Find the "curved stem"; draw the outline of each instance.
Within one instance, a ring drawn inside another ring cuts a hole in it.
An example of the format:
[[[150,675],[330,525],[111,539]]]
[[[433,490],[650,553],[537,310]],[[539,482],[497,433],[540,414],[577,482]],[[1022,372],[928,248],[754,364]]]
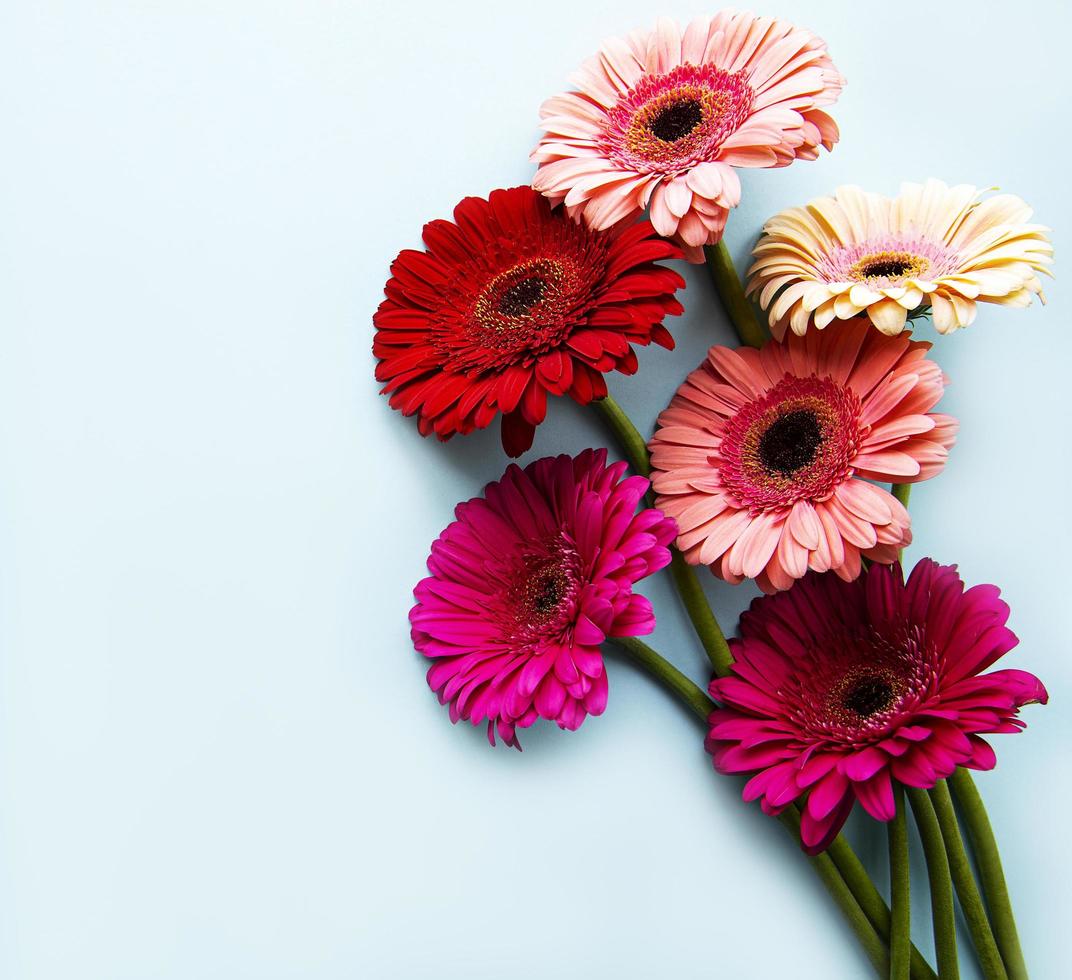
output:
[[[827,851],[864,911],[884,941],[889,942],[892,934],[892,914],[857,855],[840,833],[829,846]],[[913,980],[936,980],[936,974],[913,943],[910,947],[910,975]]]
[[[721,676],[727,673],[732,659],[725,637],[711,609],[693,568],[687,565],[675,548],[671,570],[686,610],[716,673]],[[856,904],[856,908],[863,911],[872,928],[886,941],[890,935],[890,912],[852,848],[839,833],[826,853]],[[658,680],[684,700],[690,709],[705,720],[713,704],[700,689],[646,644],[631,639],[625,642],[616,640],[642,668],[651,670]],[[621,407],[609,395],[592,403],[618,441],[624,453],[636,470],[643,475],[651,474],[645,441]],[[935,975],[914,945],[911,949],[911,980],[935,980]],[[828,864],[822,860],[816,871],[822,875],[827,874]],[[695,695],[698,690],[706,704]],[[799,827],[799,811],[791,807],[796,813]],[[799,829],[795,836],[799,844]]]
[[[731,257],[722,239],[715,245],[704,247],[706,260],[723,308],[729,317],[742,343],[757,348],[761,347],[769,337],[758,321],[753,308],[745,293]]]
[[[949,782],[966,827],[973,850],[996,941],[1010,980],[1027,980],[1028,975],[1019,939],[996,840],[982,800],[969,771],[958,768]]]
[[[842,912],[879,976],[884,977],[889,975],[890,956],[887,947],[828,854],[824,852],[816,856],[809,856],[808,861],[819,876],[823,884]],[[778,818],[798,843],[800,839],[800,812],[795,806],[783,811]]]
[[[646,442],[624,411],[610,394],[602,398],[594,400],[591,404],[614,435],[629,463],[639,475],[649,478],[651,471]]]
[[[985,908],[967,856],[949,789],[944,780],[939,780],[931,791],[930,795],[944,840],[955,889],[965,916],[982,971],[986,980],[1007,980],[1007,974],[986,914]]]
[[[724,635],[710,607],[694,569],[687,564],[677,548],[672,547],[671,573],[687,613],[715,672],[721,676],[728,672],[732,657]],[[650,476],[650,462],[645,441],[624,411],[610,395],[592,403],[621,446],[623,452],[635,470],[643,476]]]
[[[665,687],[680,698],[705,725],[709,715],[715,709],[715,704],[701,688],[648,645],[634,637],[613,637],[611,641],[626,652],[636,664],[649,673]]]
[[[891,883],[891,913],[890,936],[891,965],[889,977],[893,980],[906,980],[910,975],[911,920],[910,915],[910,881],[907,824],[903,789],[900,784],[894,784],[894,793],[896,809],[894,818],[887,824]]]
[[[952,887],[948,858],[935,810],[926,791],[913,787],[906,787],[922,842],[927,866],[930,885],[933,927],[939,980],[957,980],[959,975]]]
[[[685,560],[675,546],[672,550],[672,559],[670,570],[687,613],[716,675],[725,676],[729,673],[732,657],[727,641],[712,611],[695,570]]]
[[[889,957],[885,944],[827,853],[808,859],[832,897],[841,910],[881,977],[887,974]],[[680,699],[704,725],[715,704],[700,688],[647,644],[633,637],[615,637],[612,642],[626,652],[634,662]],[[780,818],[799,846],[800,811],[794,805],[783,812]]]

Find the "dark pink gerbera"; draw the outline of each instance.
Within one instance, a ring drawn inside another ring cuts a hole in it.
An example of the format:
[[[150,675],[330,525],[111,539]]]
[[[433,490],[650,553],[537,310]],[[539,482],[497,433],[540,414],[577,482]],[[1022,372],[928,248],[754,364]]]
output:
[[[532,445],[535,427],[545,418],[548,396],[568,395],[582,405],[608,394],[603,374],[613,369],[631,375],[638,369],[633,345],[655,343],[672,350],[674,342],[662,323],[666,316],[683,311],[674,294],[685,283],[677,272],[656,264],[656,260],[682,257],[679,248],[658,238],[648,221],[599,233],[575,223],[528,186],[490,192],[489,199],[465,198],[455,209],[453,222],[438,219],[427,224],[422,232],[428,251],[404,250],[393,263],[385,299],[374,316],[376,375],[393,408],[418,417],[419,432],[443,439],[486,427],[501,413],[503,446],[510,456],[519,456]]]
[[[520,748],[514,729],[531,726],[538,718],[553,720],[563,729],[576,730],[588,714],[600,715],[606,706],[608,685],[600,647],[606,637],[643,635],[652,632],[656,620],[649,600],[631,591],[634,583],[668,564],[677,526],[655,509],[635,510],[650,484],[642,477],[624,478],[626,463],[606,464],[606,450],[586,450],[579,455],[542,458],[526,467],[510,466],[500,481],[489,483],[482,496],[458,505],[455,519],[433,544],[427,567],[432,574],[417,585],[410,617],[415,648],[435,661],[426,678],[442,704],[449,703],[452,722],[464,719],[475,725],[487,722],[488,739],[494,746],[496,730],[505,743]]]
[[[756,772],[744,788],[745,801],[760,800],[763,810],[774,815],[803,796],[801,835],[805,851],[822,852],[838,833],[857,800],[874,818],[885,821],[894,817],[893,779],[912,787],[929,788],[959,767],[993,769],[996,755],[981,734],[1015,732],[1025,727],[1017,713],[1024,704],[1047,702],[1047,691],[1035,675],[1013,669],[982,673],[1016,645],[1017,637],[1005,626],[1010,611],[994,585],[979,585],[966,590],[955,568],[925,559],[916,565],[906,584],[899,566],[875,566],[851,583],[831,574],[810,574],[788,591],[756,600],[741,619],[741,639],[730,641],[735,660],[731,676],[711,681],[710,694],[724,706],[712,712],[706,746],[718,771],[728,773]]]

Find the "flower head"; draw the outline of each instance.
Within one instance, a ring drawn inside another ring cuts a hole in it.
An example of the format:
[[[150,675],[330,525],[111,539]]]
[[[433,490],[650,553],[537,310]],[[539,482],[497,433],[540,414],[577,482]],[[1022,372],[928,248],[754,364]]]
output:
[[[658,239],[647,221],[611,232],[593,232],[574,223],[528,187],[492,191],[488,200],[466,197],[454,211],[455,222],[435,220],[425,226],[423,235],[428,251],[404,250],[393,263],[385,298],[374,317],[376,331],[373,352],[380,360],[375,373],[393,408],[418,416],[419,431],[445,440],[486,426],[502,414],[502,441],[507,454],[517,457],[531,446],[536,425],[545,419],[548,395],[569,395],[582,405],[608,394],[602,373],[613,370],[634,374],[638,364],[632,345],[658,344],[672,350],[674,342],[661,321],[683,310],[673,293],[685,283],[678,273],[654,263],[658,259],[680,257],[674,245]]]
[[[1047,271],[1053,251],[1044,226],[1028,223],[1033,211],[1018,197],[1003,194],[982,200],[980,191],[968,184],[950,187],[933,178],[922,185],[904,184],[900,196],[891,199],[850,186],[838,187],[833,197],[820,198],[770,218],[756,247],[747,289],[769,313],[771,329],[778,338],[788,329],[803,335],[812,321],[820,331],[833,321],[866,314],[881,332],[894,335],[903,329],[910,311],[930,307],[938,331],[945,334],[973,322],[979,302],[1028,307],[1036,294],[1043,298],[1038,273]]]
[[[902,336],[886,337],[855,321],[835,333],[815,333],[767,343],[762,349],[712,347],[705,362],[689,375],[659,419],[650,447],[657,505],[679,524],[678,545],[689,563],[709,565],[717,576],[735,583],[754,577],[766,592],[785,589],[809,570],[834,572],[849,581],[859,575],[862,557],[889,564],[911,539],[909,513],[890,493],[868,481],[917,482],[942,470],[957,427],[952,417],[931,412],[944,390],[943,372],[925,356],[931,345]]]
[[[540,109],[545,132],[531,158],[540,165],[532,185],[593,228],[605,228],[636,216],[648,205],[656,231],[681,243],[691,261],[702,261],[702,245],[720,240],[729,210],[740,201],[740,183],[733,167],[781,167],[797,159],[815,159],[820,145],[830,149],[839,137],[835,122],[820,108],[835,101],[844,83],[819,37],[781,20],[724,10],[713,17],[694,20],[682,31],[675,22],[661,19],[652,33],[639,32],[607,41],[574,78],[577,90],[551,98]]]
[[[417,585],[410,617],[415,648],[435,662],[428,672],[428,684],[450,708],[451,720],[465,719],[475,725],[487,722],[488,739],[494,744],[496,730],[505,743],[519,748],[515,731],[545,717],[565,729],[576,730],[588,714],[601,715],[607,700],[607,679],[599,646],[606,637],[643,635],[652,632],[656,621],[649,600],[631,591],[634,583],[668,564],[675,526],[654,508],[635,511],[649,484],[643,477],[624,478],[626,463],[606,464],[606,451],[587,450],[576,457],[543,458],[522,469],[512,464],[500,481],[488,484],[483,496],[458,505],[455,519],[433,544],[427,567],[431,574]]]
[[[837,834],[857,800],[876,819],[887,821],[895,815],[891,780],[926,789],[958,768],[993,769],[996,756],[982,734],[1016,732],[1025,727],[1017,713],[1024,704],[1046,702],[1048,693],[1035,675],[1014,669],[983,673],[1019,642],[1005,625],[1010,611],[993,585],[965,588],[955,569],[926,559],[917,564],[905,584],[900,567],[875,566],[851,584],[831,575],[809,575],[786,593],[758,598],[741,620],[741,639],[730,641],[735,660],[731,675],[711,682],[710,694],[723,705],[711,714],[706,745],[720,773],[756,773],[743,790],[746,801],[759,799],[765,812],[775,814],[805,796],[801,827],[802,844],[812,854],[823,851]]]

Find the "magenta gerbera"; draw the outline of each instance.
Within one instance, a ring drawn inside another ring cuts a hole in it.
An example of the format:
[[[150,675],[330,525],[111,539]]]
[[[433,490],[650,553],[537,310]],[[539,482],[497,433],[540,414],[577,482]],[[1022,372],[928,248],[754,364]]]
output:
[[[634,583],[668,564],[676,525],[655,509],[635,510],[650,485],[643,477],[624,478],[626,463],[606,464],[606,450],[586,450],[579,455],[542,458],[522,469],[512,464],[500,481],[489,483],[482,496],[458,505],[455,519],[433,544],[427,566],[431,574],[414,588],[417,601],[410,614],[414,645],[434,662],[426,679],[443,704],[449,703],[452,722],[464,719],[476,725],[486,722],[489,741],[494,745],[496,731],[505,743],[519,748],[515,729],[531,726],[538,718],[553,720],[563,729],[575,730],[587,716],[603,713],[609,687],[599,646],[606,637],[643,635],[652,632],[656,620],[649,600],[631,590]]]
[[[754,577],[766,592],[787,589],[810,569],[852,579],[858,575],[864,558],[889,564],[911,539],[909,514],[896,498],[870,481],[907,483],[925,480],[942,470],[957,429],[954,418],[931,411],[943,394],[945,380],[939,366],[926,357],[930,344],[911,340],[908,332],[889,338],[871,329],[866,321],[848,321],[836,331],[815,332],[767,343],[762,349],[712,347],[705,362],[689,375],[659,419],[650,446],[657,505],[679,524],[678,545],[689,563],[708,565],[717,576],[735,583]]]
[[[806,851],[820,853],[838,833],[857,800],[876,820],[894,818],[892,779],[910,787],[929,788],[959,767],[993,769],[996,756],[982,734],[1016,732],[1025,727],[1017,713],[1023,705],[1047,701],[1047,692],[1036,676],[1015,668],[983,673],[1019,642],[1006,623],[1010,611],[992,584],[966,589],[955,568],[924,559],[904,582],[900,566],[875,566],[851,584],[831,574],[811,574],[785,593],[758,598],[741,618],[741,639],[732,641],[733,675],[711,681],[710,694],[723,705],[712,713],[706,746],[721,773],[756,773],[744,787],[745,801],[759,800],[764,811],[774,815],[803,797],[801,836]]]
[[[685,284],[679,273],[656,264],[655,260],[680,257],[677,247],[658,239],[648,221],[599,234],[578,225],[527,186],[492,191],[487,200],[467,197],[454,210],[454,222],[439,219],[426,224],[423,235],[428,251],[403,250],[393,264],[385,298],[373,318],[376,329],[373,352],[380,361],[375,372],[393,408],[418,418],[419,432],[444,440],[485,427],[501,415],[503,449],[517,457],[531,447],[536,426],[544,420],[549,396],[567,395],[582,405],[607,395],[604,373],[614,370],[631,375],[638,369],[634,347],[655,343],[672,350],[674,344],[662,320],[683,310],[673,294]]]
[[[844,83],[820,38],[785,21],[729,10],[694,20],[682,30],[675,22],[661,18],[654,30],[608,40],[573,78],[578,89],[547,100],[540,111],[545,134],[531,156],[540,166],[532,185],[592,228],[606,228],[638,214],[648,205],[655,229],[681,243],[691,261],[702,261],[702,246],[720,240],[729,210],[738,204],[741,190],[735,167],[781,167],[797,159],[816,159],[820,145],[830,149],[838,139],[838,127],[822,108],[834,102]]]

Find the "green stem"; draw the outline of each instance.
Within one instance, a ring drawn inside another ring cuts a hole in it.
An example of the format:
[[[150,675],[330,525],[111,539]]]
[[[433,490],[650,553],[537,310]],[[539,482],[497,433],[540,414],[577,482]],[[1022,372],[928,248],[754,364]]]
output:
[[[929,793],[935,810],[944,841],[954,884],[984,976],[988,980],[1009,980],[987,917],[986,911],[968,859],[950,792],[945,780],[939,780]]]
[[[732,658],[722,630],[712,612],[693,568],[687,565],[678,551],[674,548],[671,570],[687,613],[716,673],[723,677],[728,671]],[[885,942],[890,937],[890,912],[852,848],[839,833],[828,849],[827,854],[855,902]],[[637,471],[646,476],[651,472],[645,441],[621,407],[609,396],[592,403],[618,441],[626,457]],[[652,672],[662,683],[685,700],[689,707],[699,715],[698,705],[704,705],[702,716],[705,720],[711,709],[695,696],[695,691],[706,699],[702,691],[650,648],[638,641],[628,641],[639,645],[627,650],[644,669],[657,668]],[[935,975],[914,945],[911,949],[912,980],[935,980]],[[826,862],[821,862],[820,874],[825,874]]]
[[[969,772],[958,768],[949,781],[966,828],[975,856],[983,892],[997,944],[1010,980],[1027,980],[1028,975],[1020,943],[996,840],[981,797]]]
[[[847,841],[840,833],[826,850],[864,911],[884,941],[889,942],[892,934],[892,918],[891,911],[878,891],[866,870]],[[910,948],[910,973],[912,980],[936,980],[936,975],[913,943]]]
[[[909,501],[912,484],[893,484],[891,487],[891,493],[901,504],[907,508]]]
[[[808,860],[831,896],[842,912],[879,976],[884,977],[889,975],[890,956],[887,947],[828,854],[824,852],[816,856],[809,856]],[[794,806],[786,809],[779,816],[779,820],[786,828],[799,846],[800,836],[800,811]]]
[[[894,783],[894,792],[896,810],[894,818],[887,824],[891,889],[891,922],[890,941],[891,961],[890,980],[906,980],[910,975],[911,922],[910,913],[910,880],[907,823],[903,789],[899,783]]]
[[[650,461],[645,440],[618,403],[609,395],[593,401],[592,405],[616,438],[626,458],[637,473],[642,476],[649,477],[651,472]]]
[[[704,247],[706,260],[722,305],[742,343],[757,348],[761,347],[768,339],[767,333],[760,324],[753,308],[745,293],[731,257],[722,239],[717,245]]]
[[[678,549],[673,546],[671,572],[687,613],[715,672],[721,676],[727,674],[732,658],[725,637],[710,607],[694,569],[687,564]],[[614,399],[609,395],[592,403],[616,438],[629,462],[640,475],[650,476],[650,462],[645,441],[630,419]]]
[[[809,858],[809,862],[840,909],[881,977],[887,974],[889,958],[885,944],[827,853]],[[634,662],[680,699],[705,726],[715,703],[693,682],[647,644],[633,637],[615,637],[612,642],[626,652]],[[796,806],[791,806],[779,817],[799,846],[800,813]]]
[[[725,676],[729,673],[732,657],[727,641],[711,609],[698,577],[693,567],[687,564],[682,554],[674,546],[670,570],[687,613],[716,675]]]
[[[915,787],[906,787],[923,846],[930,885],[933,927],[939,980],[957,980],[959,972],[955,930],[955,917],[949,863],[936,812],[926,791]]]
[[[701,688],[648,645],[634,637],[614,637],[611,641],[626,652],[636,664],[649,673],[665,687],[677,696],[705,725],[709,715],[715,709],[715,704]]]

